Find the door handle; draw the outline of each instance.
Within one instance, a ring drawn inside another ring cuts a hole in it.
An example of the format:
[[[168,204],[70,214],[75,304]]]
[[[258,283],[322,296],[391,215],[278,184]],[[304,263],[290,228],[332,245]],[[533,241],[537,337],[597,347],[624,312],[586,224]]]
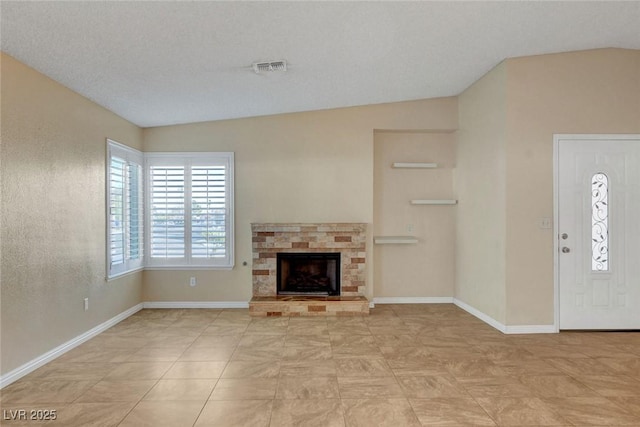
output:
[[[562,253],[568,253],[570,252],[570,248],[566,247],[562,247]]]

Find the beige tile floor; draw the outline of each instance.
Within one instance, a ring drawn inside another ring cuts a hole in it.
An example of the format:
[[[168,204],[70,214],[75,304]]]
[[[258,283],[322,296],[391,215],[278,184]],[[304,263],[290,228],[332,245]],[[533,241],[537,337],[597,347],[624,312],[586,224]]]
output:
[[[365,318],[250,318],[246,310],[144,310],[2,390],[0,400],[4,419],[17,410],[56,410],[57,420],[33,425],[70,426],[386,426],[533,426],[640,426],[640,333],[569,332],[545,335],[504,335],[454,306],[453,305],[379,305]],[[28,425],[24,422],[0,420],[3,425]]]

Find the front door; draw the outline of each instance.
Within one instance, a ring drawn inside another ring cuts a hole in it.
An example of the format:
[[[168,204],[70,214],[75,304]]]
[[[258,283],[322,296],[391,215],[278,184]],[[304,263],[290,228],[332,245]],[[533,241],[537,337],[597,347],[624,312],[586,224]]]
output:
[[[558,161],[556,181],[558,216],[557,231],[558,266],[559,329],[640,329],[640,135],[615,136],[593,135],[555,135]]]

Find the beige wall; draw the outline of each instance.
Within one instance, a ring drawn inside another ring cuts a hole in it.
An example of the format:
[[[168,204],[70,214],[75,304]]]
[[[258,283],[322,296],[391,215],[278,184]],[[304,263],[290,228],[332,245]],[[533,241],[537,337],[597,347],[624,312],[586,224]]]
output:
[[[251,222],[373,222],[373,129],[454,129],[457,124],[457,100],[453,98],[438,99],[243,119],[153,128],[144,130],[144,151],[235,151],[235,193],[236,267],[229,271],[210,270],[188,271],[144,271],[144,301],[248,301],[251,297]],[[367,294],[371,298],[373,276],[371,263],[368,264]],[[198,277],[198,285],[192,288],[188,286],[190,276]],[[368,258],[372,256],[370,240]]]
[[[105,278],[105,139],[108,137],[141,149],[142,134],[139,128],[3,54],[1,58],[1,220],[1,373],[6,373],[139,303],[141,299],[141,273],[106,283]],[[83,311],[84,297],[90,298],[90,311]]]
[[[417,132],[376,132],[374,138],[374,217],[373,236],[388,236],[411,235],[418,238],[418,244],[398,244],[374,245],[374,297],[454,297],[455,250],[455,206],[422,206],[409,204],[411,199],[455,199],[453,188],[453,169],[455,165],[455,136],[452,131],[447,133]],[[401,169],[392,167],[393,162],[414,162],[437,163],[437,169]]]
[[[597,50],[520,58],[507,60],[507,117],[506,136],[507,140],[506,213],[507,235],[506,281],[507,303],[506,322],[510,325],[539,325],[552,324],[554,320],[553,267],[553,230],[539,228],[540,218],[553,216],[553,133],[640,133],[640,50],[603,49]]]
[[[541,228],[541,219],[553,217],[553,133],[640,133],[640,51],[616,49],[596,50],[508,59],[459,95],[460,125],[458,137],[456,188],[460,201],[457,212],[456,276],[456,298],[507,326],[528,325],[550,325],[554,324],[553,230]]]
[[[505,284],[506,228],[505,224],[506,146],[505,128],[507,113],[505,86],[506,68],[503,62],[459,96],[460,125],[457,134],[457,164],[455,180],[459,203],[456,209],[456,298],[500,322],[505,323]]]

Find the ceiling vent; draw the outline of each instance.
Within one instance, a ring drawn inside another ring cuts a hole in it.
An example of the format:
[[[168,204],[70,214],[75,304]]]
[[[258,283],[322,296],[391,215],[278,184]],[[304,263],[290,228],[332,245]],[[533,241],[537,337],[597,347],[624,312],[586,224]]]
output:
[[[279,71],[286,72],[287,70],[287,65],[285,60],[278,60],[280,61],[263,62],[257,63],[253,63],[253,68],[256,73],[263,73]]]

